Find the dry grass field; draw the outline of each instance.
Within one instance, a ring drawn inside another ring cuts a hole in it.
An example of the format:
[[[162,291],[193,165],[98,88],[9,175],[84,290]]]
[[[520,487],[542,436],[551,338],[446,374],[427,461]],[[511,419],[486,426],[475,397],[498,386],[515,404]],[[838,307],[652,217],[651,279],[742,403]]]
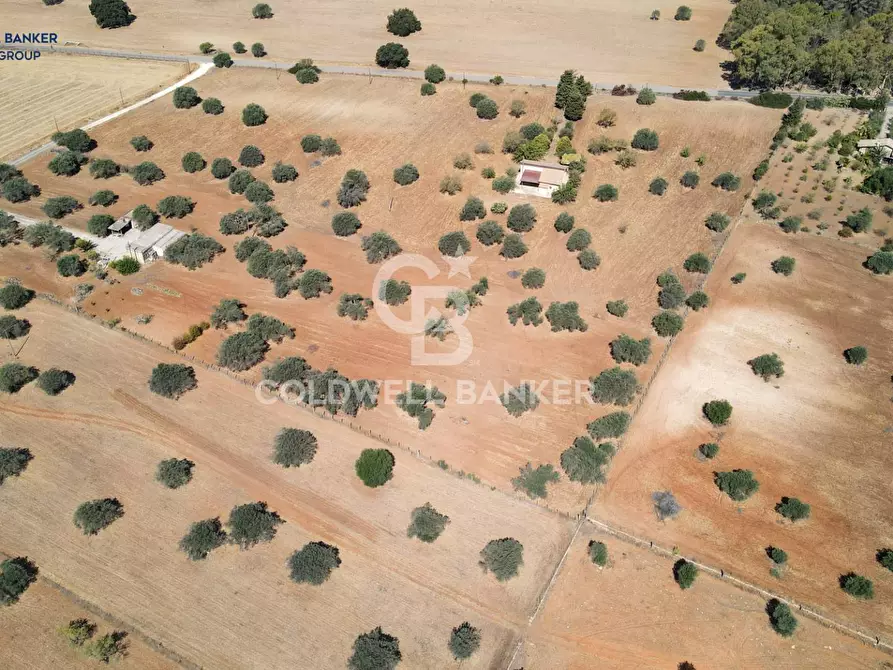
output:
[[[719,64],[729,56],[713,44],[732,8],[726,0],[698,0],[688,3],[694,14],[688,23],[672,20],[677,5],[659,6],[645,0],[613,1],[594,6],[566,0],[537,4],[424,0],[411,4],[423,25],[423,31],[407,38],[397,38],[385,30],[387,16],[394,8],[393,3],[377,0],[373,2],[280,0],[271,4],[276,16],[264,21],[251,18],[252,3],[224,0],[210,7],[204,3],[154,2],[135,0],[129,4],[137,20],[126,29],[100,30],[87,10],[88,0],[70,0],[50,8],[24,0],[3,0],[4,12],[16,16],[16,30],[57,30],[61,40],[78,40],[90,47],[115,47],[126,50],[161,51],[198,54],[198,45],[206,40],[227,51],[237,39],[248,45],[258,41],[264,43],[270,59],[285,61],[308,57],[328,63],[374,65],[375,49],[389,41],[402,42],[409,48],[412,68],[422,69],[433,61],[451,71],[514,74],[556,79],[564,68],[574,67],[596,81],[664,84],[687,87],[722,87]],[[692,51],[697,38],[708,44],[703,54]],[[661,21],[649,21],[650,12],[657,7],[663,12]]]
[[[446,667],[452,663],[447,644],[451,628],[467,620],[482,629],[482,650],[466,665],[479,668],[503,666],[570,537],[571,525],[546,511],[443,472],[397,448],[394,480],[381,489],[367,489],[352,473],[360,449],[381,445],[340,425],[282,405],[261,407],[250,388],[198,368],[198,388],[176,403],[150,394],[145,383],[154,364],[175,357],[46,303],[35,302],[19,312],[34,325],[21,359],[42,369],[55,365],[74,371],[78,381],[60,397],[50,398],[31,386],[0,404],[5,442],[29,446],[35,457],[24,475],[2,485],[0,501],[8,516],[0,531],[0,547],[9,554],[30,556],[48,576],[196,664],[217,668],[342,667],[357,635],[379,625],[399,638],[405,667]],[[202,562],[190,563],[176,546],[192,521],[219,515],[225,519],[233,505],[262,499],[285,520],[273,541],[246,551],[224,547]],[[294,550],[315,539],[339,546],[343,564],[322,587],[297,586],[288,580],[285,560]],[[270,461],[273,436],[283,426],[312,430],[321,445],[312,465],[286,471]],[[501,584],[478,567],[478,552],[491,539],[514,536],[524,544],[524,565],[518,578]],[[71,523],[71,513],[80,502],[105,495],[119,498],[126,515],[96,537],[85,537]],[[411,510],[427,501],[452,518],[438,542],[428,545],[405,537]],[[172,456],[195,461],[195,478],[185,489],[169,491],[152,479],[156,463]]]
[[[617,409],[611,406],[548,405],[514,420],[497,404],[457,405],[455,399],[458,379],[513,386],[526,379],[587,379],[612,365],[607,343],[621,333],[652,338],[654,357],[636,373],[644,381],[664,345],[648,325],[656,310],[656,275],[697,251],[711,252],[718,242],[702,223],[710,211],[740,212],[745,190],[730,194],[708,185],[715,175],[726,170],[746,176],[759,161],[780,114],[736,102],[684,103],[663,98],[651,108],[608,96],[591,98],[586,118],[577,125],[574,143],[581,150],[603,130],[594,123],[602,106],[618,111],[618,124],[606,134],[629,139],[638,127],[653,127],[661,136],[661,149],[639,155],[638,167],[625,171],[613,164],[613,154],[590,156],[578,202],[566,208],[591,234],[603,264],[594,272],[584,273],[552,224],[562,208],[544,199],[534,202],[539,218],[534,230],[524,235],[531,252],[522,258],[505,262],[494,248],[472,243],[472,279],[439,277],[433,281],[467,287],[483,275],[489,278],[491,290],[466,323],[474,336],[475,351],[465,364],[451,367],[411,367],[408,336],[395,334],[374,315],[361,324],[338,318],[335,311],[340,292],[371,294],[377,266],[367,265],[357,238],[336,239],[330,227],[338,184],[346,169],[363,168],[372,183],[368,201],[356,209],[365,233],[384,228],[407,250],[439,261],[435,243],[443,233],[463,229],[472,240],[476,225],[457,221],[467,195],[480,195],[487,206],[497,201],[519,204],[524,198],[494,193],[479,171],[487,165],[501,171],[510,165],[509,157],[498,152],[505,132],[535,120],[547,124],[554,113],[551,89],[443,85],[433,98],[420,98],[417,83],[325,76],[319,84],[305,88],[271,73],[214,72],[198,81],[200,95],[219,97],[228,108],[219,118],[195,110],[176,110],[166,98],[96,130],[96,155],[129,164],[148,158],[162,167],[168,177],[152,187],[139,187],[125,175],[100,184],[84,171],[73,178],[53,177],[43,157],[24,167],[27,176],[43,188],[43,197],[16,210],[37,217],[45,197],[69,193],[84,202],[96,188],[112,188],[121,198],[109,211],[122,214],[143,201],[153,205],[167,194],[187,194],[197,202],[196,211],[175,225],[209,233],[229,247],[226,253],[196,273],[160,262],[95,293],[83,306],[103,318],[122,318],[125,326],[167,344],[190,324],[204,320],[221,297],[238,297],[252,310],[275,315],[297,328],[297,337],[276,348],[269,357],[300,354],[320,369],[332,365],[351,378],[431,380],[448,395],[447,406],[423,435],[412,420],[392,406],[360,415],[360,424],[507,490],[525,463],[553,463],[591,419]],[[266,181],[276,160],[294,163],[301,174],[296,183],[275,186],[275,204],[291,225],[271,242],[279,249],[292,243],[308,255],[308,267],[322,269],[332,275],[336,292],[319,300],[275,299],[270,282],[251,278],[231,252],[236,240],[218,233],[219,217],[247,202],[205,172],[184,174],[179,161],[186,151],[197,150],[209,161],[221,155],[235,160],[243,144],[259,145],[268,161],[254,173]],[[547,269],[547,285],[535,293],[546,308],[552,300],[577,300],[590,329],[585,333],[550,333],[547,324],[538,328],[510,327],[504,310],[533,292],[522,289],[516,273],[533,266]],[[513,98],[525,99],[529,112],[519,121],[503,112],[493,123],[478,120],[466,100],[472,90],[486,90],[505,110]],[[490,142],[497,154],[474,156],[474,168],[462,174],[463,192],[453,198],[437,192],[442,176],[454,173],[452,157],[473,149],[480,140]],[[310,132],[337,137],[344,155],[322,161],[301,151],[299,139]],[[550,490],[549,506],[577,512],[591,491],[564,480]],[[252,101],[263,105],[271,117],[263,127],[245,128],[237,118],[242,107]],[[707,159],[700,188],[686,192],[677,181],[702,153]],[[186,351],[210,361],[225,333],[210,331]],[[391,171],[409,160],[419,168],[422,179],[409,187],[398,187]],[[599,203],[589,196],[598,184],[617,184],[621,195],[617,203]],[[625,298],[631,311],[623,321],[607,315],[605,302]],[[157,145],[148,154],[135,154],[128,139],[144,133]],[[662,174],[672,185],[663,199],[647,193],[648,182]],[[94,210],[88,207],[63,221],[81,227]],[[154,314],[148,327],[135,324],[134,315]],[[428,281],[418,272],[404,274],[411,282]],[[684,146],[692,147],[689,159],[678,155]],[[11,266],[8,275],[21,275],[20,268]],[[683,277],[691,288],[698,277]],[[456,347],[449,338],[440,349]],[[519,359],[518,350],[534,354]]]
[[[69,668],[78,670],[97,667],[97,662],[86,657],[67,643],[57,630],[73,619],[86,618],[98,625],[95,635],[103,635],[117,629],[92,613],[78,606],[65,595],[40,579],[28,589],[27,594],[15,606],[0,608],[0,667],[22,670],[45,670],[49,668]],[[126,638],[127,654],[114,664],[123,670],[176,670],[179,665],[152,650],[132,634]]]
[[[865,249],[812,235],[786,235],[767,224],[742,224],[733,234],[706,286],[713,303],[705,312],[692,315],[652,387],[597,500],[595,514],[743,577],[816,606],[824,613],[886,635],[893,631],[893,575],[874,560],[877,551],[893,543],[888,522],[893,512],[889,489],[893,457],[888,446],[893,417],[891,378],[893,349],[889,335],[893,322],[881,305],[889,304],[889,281],[860,267],[869,252]],[[752,469],[761,489],[744,503],[734,503],[714,486],[713,471]],[[876,599],[864,603],[848,596],[838,586],[838,577],[851,571],[870,577],[875,583]],[[651,511],[651,492],[670,489],[685,509],[676,520],[660,523]],[[752,373],[746,361],[774,351],[785,362],[785,375],[768,383]],[[700,413],[704,401],[727,398],[735,408],[729,426],[716,432]],[[810,519],[791,524],[773,510],[783,495],[796,497],[813,506]],[[769,546],[781,547],[789,554],[788,564],[778,577],[770,576]],[[784,254],[796,258],[797,267],[790,278],[772,273],[769,263]],[[858,344],[869,348],[869,360],[861,366],[849,365],[842,351]],[[720,453],[713,461],[696,458],[697,446],[705,442],[719,442]],[[746,280],[736,287],[728,279],[737,272],[747,272]]]
[[[794,638],[782,639],[770,628],[765,601],[718,579],[701,574],[690,589],[683,592],[673,581],[671,560],[620,541],[586,524],[576,538],[561,572],[513,667],[582,670],[592,668],[674,668],[684,660],[699,668],[854,668],[879,670],[890,666],[888,656],[801,616]],[[587,548],[591,539],[607,544],[610,564],[601,570],[589,560]]]
[[[115,59],[86,56],[65,56],[46,53],[34,61],[6,62],[0,72],[0,113],[5,120],[0,125],[0,160],[8,160],[45,141],[58,129],[70,130],[160,90],[186,74],[185,64]],[[45,24],[39,29],[46,31],[49,27]]]

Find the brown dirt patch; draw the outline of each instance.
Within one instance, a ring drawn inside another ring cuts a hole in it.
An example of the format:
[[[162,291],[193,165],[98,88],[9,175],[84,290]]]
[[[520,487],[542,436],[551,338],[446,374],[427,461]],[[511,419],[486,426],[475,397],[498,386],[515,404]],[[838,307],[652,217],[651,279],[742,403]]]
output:
[[[452,158],[485,140],[498,150],[505,132],[535,120],[547,124],[553,113],[551,89],[487,88],[504,110],[513,98],[525,98],[530,112],[518,122],[504,113],[493,123],[478,121],[466,100],[472,88],[444,84],[434,98],[421,98],[414,83],[327,76],[316,86],[300,88],[269,73],[236,72],[216,73],[199,81],[200,95],[219,97],[228,108],[219,118],[177,109],[163,99],[97,131],[97,154],[131,164],[143,158],[157,162],[169,176],[154,187],[138,187],[125,175],[99,185],[86,174],[58,179],[46,171],[44,158],[24,169],[50,195],[66,193],[85,201],[96,188],[111,188],[121,196],[113,215],[173,193],[189,194],[198,203],[195,213],[175,225],[211,233],[230,249],[221,257],[195,273],[160,262],[111,287],[101,287],[83,306],[103,318],[121,317],[125,325],[165,344],[192,324],[204,320],[221,297],[239,297],[250,310],[273,314],[296,327],[297,339],[275,347],[268,358],[299,353],[320,369],[332,364],[349,377],[431,381],[448,394],[447,406],[423,435],[404,414],[388,406],[361,416],[358,423],[504,489],[527,462],[557,464],[559,455],[593,418],[617,408],[551,404],[519,419],[510,419],[499,405],[456,405],[457,379],[513,386],[526,379],[587,379],[612,364],[607,345],[616,335],[653,336],[649,323],[655,311],[656,276],[697,250],[711,252],[716,242],[702,222],[711,211],[739,212],[745,194],[730,194],[708,186],[715,174],[728,170],[745,176],[757,163],[780,114],[737,102],[687,103],[663,99],[647,109],[626,98],[593,97],[585,120],[577,124],[575,144],[582,149],[603,130],[594,123],[604,105],[618,111],[618,124],[608,135],[630,138],[638,127],[652,127],[660,133],[661,149],[639,157],[639,167],[623,172],[609,155],[590,157],[578,202],[566,208],[592,235],[603,264],[596,272],[584,273],[551,224],[563,209],[547,201],[536,201],[539,223],[525,238],[531,253],[510,263],[473,241],[472,279],[448,280],[464,288],[483,275],[489,278],[492,289],[467,322],[476,343],[472,357],[460,367],[409,366],[410,337],[393,333],[374,315],[361,324],[338,318],[334,311],[341,291],[370,295],[377,266],[367,265],[357,237],[342,241],[331,234],[330,221],[338,206],[320,207],[324,200],[334,201],[341,175],[349,168],[363,168],[373,184],[368,201],[356,210],[366,233],[385,228],[408,251],[436,258],[436,241],[445,232],[462,229],[473,239],[475,226],[457,221],[466,195],[480,195],[488,206],[497,201],[520,204],[522,197],[497,195],[479,173],[488,164],[500,171],[511,165],[505,154],[475,156],[475,169],[463,175],[464,191],[455,198],[437,193],[441,177],[452,172]],[[264,180],[277,159],[295,164],[301,175],[295,184],[275,185],[275,202],[291,226],[271,241],[278,249],[292,243],[308,255],[308,267],[325,270],[334,278],[335,294],[320,300],[275,299],[270,282],[251,278],[231,253],[236,240],[218,232],[219,216],[247,204],[207,173],[184,175],[179,162],[185,152],[198,149],[208,161],[224,154],[235,160],[243,144],[254,143],[266,153],[268,163],[254,172]],[[536,329],[509,326],[504,309],[531,294],[507,273],[535,266],[547,269],[547,286],[535,293],[546,308],[552,300],[577,300],[590,327],[587,333],[550,334],[547,324]],[[300,137],[311,132],[337,137],[345,154],[314,167],[299,146]],[[566,511],[579,511],[590,491],[565,481],[554,487],[547,504]],[[264,106],[271,117],[265,127],[245,128],[237,118],[243,106],[252,100]],[[701,153],[707,156],[700,188],[684,193],[677,181]],[[391,181],[394,167],[411,160],[423,175],[417,183],[403,189]],[[212,361],[224,332],[204,335],[187,353]],[[601,204],[588,197],[597,185],[608,181],[620,187],[620,202]],[[632,310],[622,322],[604,312],[606,301],[625,297]],[[127,142],[135,134],[147,134],[157,145],[149,154],[136,154]],[[661,200],[647,193],[647,184],[657,175],[666,176],[672,187]],[[653,337],[654,358],[637,373],[644,381],[664,344]],[[148,327],[136,326],[131,317],[149,312],[156,317]],[[70,217],[70,226],[84,225],[92,207]],[[420,272],[404,275],[411,282],[425,281]],[[37,216],[39,201],[21,209]],[[692,148],[688,160],[678,156],[684,145]],[[456,346],[449,341],[440,346],[445,352]]]
[[[503,664],[570,536],[570,524],[534,506],[449,475],[395,447],[395,478],[382,489],[368,490],[355,477],[352,466],[361,449],[382,445],[340,425],[282,405],[260,407],[250,389],[202,368],[197,370],[199,388],[175,403],[149,394],[145,381],[158,360],[176,360],[157,349],[42,302],[34,302],[21,312],[34,326],[21,360],[44,369],[54,365],[74,371],[78,381],[61,396],[51,399],[32,386],[0,403],[5,442],[28,446],[36,456],[24,475],[2,486],[0,499],[10,518],[0,529],[0,548],[9,553],[29,556],[49,575],[84,598],[134,626],[191,661],[211,667],[259,665],[268,668],[307,666],[335,667],[345,662],[356,635],[380,625],[398,637],[408,667],[443,667],[451,663],[446,643],[451,628],[468,619],[483,630],[483,644],[471,665],[482,668]],[[205,562],[191,563],[175,547],[191,521],[220,515],[225,518],[234,504],[263,499],[285,519],[274,541],[247,551],[223,547]],[[300,587],[287,580],[286,558],[306,542],[321,539],[340,547],[343,564],[322,588]],[[315,433],[321,446],[313,463],[296,471],[277,467],[268,460],[274,434],[283,426],[305,428]],[[525,545],[524,566],[519,577],[502,585],[478,568],[478,552],[491,538],[516,536]],[[104,496],[118,496],[125,508],[125,516],[97,537],[85,537],[71,524],[70,513],[81,501]],[[427,501],[452,518],[447,531],[433,546],[409,540],[405,532],[411,510]],[[173,456],[191,458],[196,464],[194,481],[178,492],[165,489],[152,480],[157,461]]]
[[[578,535],[547,602],[513,667],[558,667],[576,670],[595,667],[614,668],[671,668],[686,659],[696,667],[765,667],[788,668],[821,667],[848,668],[887,668],[888,656],[866,645],[832,631],[803,616],[798,616],[799,626],[793,638],[783,639],[770,628],[765,601],[718,579],[701,574],[691,589],[682,592],[673,580],[672,560],[624,543],[586,523]],[[590,561],[587,548],[590,540],[604,541],[609,551],[609,565],[601,570]]]
[[[889,432],[893,425],[890,378],[893,356],[889,335],[890,319],[876,308],[888,302],[889,282],[859,267],[867,251],[812,236],[787,236],[767,225],[742,224],[736,231],[706,285],[713,302],[705,312],[693,314],[651,390],[597,501],[595,513],[761,585],[795,597],[827,614],[886,635],[893,630],[891,574],[875,562],[875,553],[892,541],[888,522],[893,508],[888,492],[891,467]],[[751,469],[762,486],[751,499],[738,505],[719,492],[713,482],[713,470]],[[877,598],[869,602],[855,601],[840,590],[837,577],[852,570],[873,579]],[[676,521],[660,524],[651,513],[650,493],[668,489],[674,492],[685,510]],[[715,432],[701,416],[700,405],[713,398],[727,398],[735,408],[730,427]],[[753,374],[746,362],[759,354],[777,352],[786,365],[784,377],[767,383]],[[811,519],[792,525],[773,511],[781,496],[795,496],[812,505]],[[791,557],[780,578],[771,577],[765,547],[782,547]],[[841,355],[845,347],[867,345],[871,356],[864,366],[849,366]],[[768,264],[783,254],[795,257],[798,266],[790,279],[773,273]],[[717,440],[722,448],[716,460],[702,462],[694,455],[698,444]],[[727,279],[736,272],[747,272],[746,282],[736,287]]]

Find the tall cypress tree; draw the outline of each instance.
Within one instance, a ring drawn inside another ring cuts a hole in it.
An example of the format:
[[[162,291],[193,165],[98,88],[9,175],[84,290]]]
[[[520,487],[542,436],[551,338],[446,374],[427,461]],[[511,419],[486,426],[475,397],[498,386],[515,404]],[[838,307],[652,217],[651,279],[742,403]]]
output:
[[[568,94],[564,108],[564,114],[566,119],[570,121],[577,121],[581,119],[585,111],[585,99],[582,93],[574,85]]]
[[[573,70],[565,70],[560,78],[556,93],[555,103],[555,107],[561,109],[565,107],[568,97],[575,88],[574,74]]]

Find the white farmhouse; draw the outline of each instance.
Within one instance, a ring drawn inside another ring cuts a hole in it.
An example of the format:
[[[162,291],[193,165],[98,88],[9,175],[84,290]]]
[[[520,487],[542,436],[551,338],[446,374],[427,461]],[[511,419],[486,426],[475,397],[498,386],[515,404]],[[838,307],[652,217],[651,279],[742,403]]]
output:
[[[529,195],[551,198],[552,193],[558,188],[568,182],[569,176],[567,166],[556,163],[526,160],[522,160],[516,180],[516,185],[514,192],[518,194]]]
[[[158,223],[141,233],[137,239],[129,245],[131,254],[144,265],[164,256],[165,250],[176,241],[185,236],[185,233],[165,224]]]

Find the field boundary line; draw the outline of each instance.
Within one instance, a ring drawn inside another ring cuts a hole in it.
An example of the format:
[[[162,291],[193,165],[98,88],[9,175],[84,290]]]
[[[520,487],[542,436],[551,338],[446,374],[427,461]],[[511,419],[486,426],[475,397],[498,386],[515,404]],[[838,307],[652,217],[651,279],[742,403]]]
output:
[[[135,626],[112,614],[46,575],[38,564],[38,580],[46,584],[83,609],[115,628],[125,631],[128,635],[132,635],[148,646],[154,652],[188,670],[202,670],[203,666],[196,664],[147,634]],[[13,558],[13,555],[0,551],[0,557]]]
[[[685,556],[651,541],[606,523],[588,514],[585,520],[612,536],[627,543],[649,550],[658,555],[676,560],[683,559],[695,565],[706,573],[723,581],[727,581],[740,590],[763,597],[767,600],[775,599],[788,605],[810,618],[826,627],[880,649],[893,656],[893,645],[882,641],[880,636],[868,633],[861,629],[840,622],[822,614],[790,597],[784,596],[729,574],[725,570]]]

